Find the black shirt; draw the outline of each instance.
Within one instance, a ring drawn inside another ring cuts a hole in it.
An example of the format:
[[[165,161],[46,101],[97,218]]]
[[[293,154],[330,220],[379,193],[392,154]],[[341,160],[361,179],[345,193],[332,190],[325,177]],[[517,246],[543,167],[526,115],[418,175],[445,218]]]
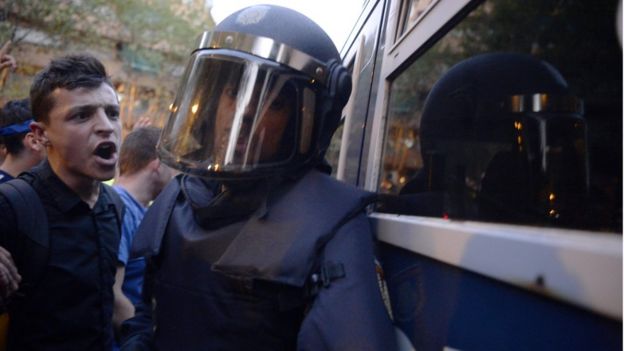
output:
[[[9,307],[11,317],[8,340],[8,350],[81,350],[110,350],[112,343],[112,329],[113,287],[116,265],[115,265],[120,235],[120,229],[114,205],[104,185],[100,186],[100,194],[93,210],[84,202],[55,175],[47,161],[31,170],[30,182],[40,197],[48,217],[50,245],[48,263],[43,275],[34,288],[23,293],[18,293]],[[28,263],[28,258],[19,256],[14,230],[16,226],[13,211],[4,197],[0,195],[0,244],[11,252],[19,268]]]

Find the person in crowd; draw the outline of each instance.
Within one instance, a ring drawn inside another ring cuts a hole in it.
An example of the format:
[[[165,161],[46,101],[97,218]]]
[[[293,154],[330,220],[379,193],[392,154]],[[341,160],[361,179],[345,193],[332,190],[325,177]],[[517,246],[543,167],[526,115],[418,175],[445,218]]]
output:
[[[30,129],[30,124],[33,120],[30,108],[30,100],[28,98],[20,100],[12,100],[6,103],[0,113],[0,142],[6,149],[6,155],[5,160],[0,166],[0,183],[5,182],[28,170],[38,164],[45,158],[45,148]]]
[[[6,75],[5,70],[8,69],[15,70],[17,67],[17,62],[13,56],[8,54],[12,41],[8,40],[3,46],[0,50],[0,81]],[[0,143],[0,166],[4,162],[7,152],[6,147]],[[1,96],[0,101],[2,101]]]
[[[121,226],[121,201],[115,191],[101,183],[115,175],[121,131],[118,97],[102,63],[92,56],[78,54],[54,59],[35,76],[30,91],[31,108],[34,118],[30,129],[46,148],[47,160],[18,177],[28,182],[38,196],[47,218],[47,238],[49,242],[42,260],[40,255],[32,256],[39,248],[36,242],[25,240],[18,229],[18,222],[34,218],[19,218],[27,214],[16,212],[7,200],[6,194],[0,192],[0,267],[0,291],[5,298],[10,296],[8,307],[10,318],[7,350],[33,350],[110,350],[112,346],[113,287]],[[45,266],[34,280],[27,273],[37,270],[36,263],[41,263]]]
[[[5,69],[16,69],[17,67],[17,62],[13,56],[9,54],[10,47],[13,41],[9,40],[0,49],[0,73]]]
[[[390,311],[386,306],[374,252],[374,236],[365,209],[373,195],[329,177],[324,155],[351,91],[351,78],[329,36],[316,24],[298,12],[278,6],[261,5],[244,8],[223,20],[212,32],[205,32],[193,54],[159,143],[160,159],[185,173],[169,183],[145,215],[134,241],[134,253],[148,257],[142,302],[137,308],[137,314],[123,325],[124,342],[121,350],[330,350],[395,350],[396,342]]]
[[[119,247],[118,259],[119,263],[115,280],[114,290],[115,296],[115,318],[113,322],[115,328],[119,329],[123,321],[133,316],[135,310],[134,306],[140,299],[145,265],[145,261],[142,257],[129,259],[133,238],[148,206],[174,176],[174,170],[160,161],[156,152],[156,147],[161,129],[150,126],[145,127],[138,127],[126,136],[121,146],[119,161],[119,173],[114,188],[119,194],[125,205],[125,212],[123,220],[122,235]]]

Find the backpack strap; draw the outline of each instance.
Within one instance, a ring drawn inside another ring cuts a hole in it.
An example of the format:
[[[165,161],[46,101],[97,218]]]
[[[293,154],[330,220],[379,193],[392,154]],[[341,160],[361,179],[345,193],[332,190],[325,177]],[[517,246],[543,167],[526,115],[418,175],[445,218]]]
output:
[[[0,191],[6,198],[15,212],[17,227],[20,232],[26,235],[32,240],[38,244],[45,247],[49,246],[48,226],[47,217],[39,196],[30,184],[21,178],[16,178],[0,185]]]
[[[107,185],[103,184],[104,191],[108,196],[112,203],[115,209],[116,218],[120,228],[123,226],[123,220],[125,213],[125,205],[119,194],[111,187]]]
[[[14,211],[17,228],[17,232],[13,234],[15,239],[16,263],[20,268],[20,273],[23,279],[20,285],[20,291],[24,293],[36,285],[45,270],[49,255],[49,237],[47,216],[39,196],[30,183],[20,178],[16,178],[0,185],[0,191],[5,197]]]

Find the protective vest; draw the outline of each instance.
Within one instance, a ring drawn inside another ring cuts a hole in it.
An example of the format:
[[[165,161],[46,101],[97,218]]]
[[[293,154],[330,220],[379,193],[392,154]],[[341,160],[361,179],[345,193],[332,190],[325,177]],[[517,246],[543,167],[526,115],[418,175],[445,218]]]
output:
[[[319,172],[311,171],[276,198],[269,199],[265,206],[244,220],[215,230],[205,229],[197,223],[192,202],[187,199],[188,194],[210,192],[202,182],[185,182],[181,192],[180,179],[171,183],[147,214],[138,232],[133,249],[137,255],[150,255],[153,266],[150,291],[156,306],[154,340],[157,350],[193,349],[202,344],[202,350],[246,349],[263,350],[291,350],[296,348],[297,334],[304,316],[309,282],[322,265],[323,247],[340,227],[356,214],[361,214],[363,209],[373,199],[371,194],[339,182]]]

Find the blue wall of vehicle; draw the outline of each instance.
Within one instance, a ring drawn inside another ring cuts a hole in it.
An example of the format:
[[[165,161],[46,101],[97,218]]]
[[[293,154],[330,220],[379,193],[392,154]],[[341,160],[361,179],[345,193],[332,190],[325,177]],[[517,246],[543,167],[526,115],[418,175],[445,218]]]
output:
[[[380,253],[391,298],[396,325],[404,331],[417,350],[440,350],[445,346],[461,350],[622,350],[622,321],[611,319],[528,290],[500,282],[382,242],[380,246]]]

